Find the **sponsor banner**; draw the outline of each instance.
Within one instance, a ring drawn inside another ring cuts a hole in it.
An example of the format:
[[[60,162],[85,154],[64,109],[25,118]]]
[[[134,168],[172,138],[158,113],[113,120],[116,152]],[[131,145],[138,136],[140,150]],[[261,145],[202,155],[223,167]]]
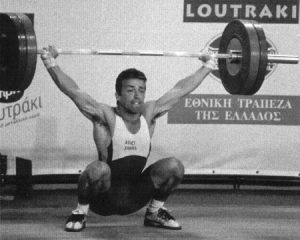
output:
[[[209,95],[190,94],[182,99],[174,108],[169,111],[168,116],[168,123],[171,124],[251,124],[274,125],[300,125],[300,96],[282,96],[260,95],[249,96],[233,95]]]
[[[0,103],[8,103],[15,102],[22,98],[23,94],[24,96],[24,91],[1,91],[0,89]]]
[[[226,22],[226,23],[234,18],[255,20],[261,23],[276,23],[295,24],[299,23],[299,0],[226,0],[217,0],[213,1],[209,0],[184,0],[184,22]]]
[[[37,96],[39,97],[32,97],[30,98],[26,97],[22,100],[18,102],[15,102],[11,104],[0,104],[0,129],[3,128],[7,127],[12,126],[15,124],[19,124],[21,122],[26,121],[30,119],[36,118],[40,116],[39,110],[42,108],[42,100],[41,96]]]

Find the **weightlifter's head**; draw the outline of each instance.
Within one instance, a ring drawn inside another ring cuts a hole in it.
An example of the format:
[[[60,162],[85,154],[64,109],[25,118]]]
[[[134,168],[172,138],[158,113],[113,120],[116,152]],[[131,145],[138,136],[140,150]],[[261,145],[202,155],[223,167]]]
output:
[[[146,89],[146,83],[147,79],[144,73],[136,69],[132,68],[123,71],[119,74],[116,80],[116,84],[115,84],[117,104],[121,106],[130,113],[139,113],[140,109],[144,102]]]

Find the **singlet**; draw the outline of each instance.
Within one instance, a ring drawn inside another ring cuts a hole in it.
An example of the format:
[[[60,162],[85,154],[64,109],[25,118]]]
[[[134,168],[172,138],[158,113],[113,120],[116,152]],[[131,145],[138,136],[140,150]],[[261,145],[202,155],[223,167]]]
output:
[[[117,177],[119,178],[123,176],[126,177],[134,177],[141,173],[146,163],[150,150],[151,143],[150,142],[150,135],[148,125],[144,117],[142,115],[140,118],[140,128],[138,132],[134,134],[128,131],[124,121],[120,116],[116,115],[115,129],[113,135],[111,144],[109,148],[109,156],[112,156],[108,160],[108,164],[110,165],[112,173],[112,178]]]

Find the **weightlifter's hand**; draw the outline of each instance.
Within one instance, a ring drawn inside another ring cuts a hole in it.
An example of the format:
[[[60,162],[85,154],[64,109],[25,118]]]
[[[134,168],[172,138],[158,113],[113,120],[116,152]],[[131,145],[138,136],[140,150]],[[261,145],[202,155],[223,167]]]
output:
[[[198,59],[201,60],[203,62],[203,66],[212,70],[216,69],[217,67],[217,61],[216,57],[212,54],[211,54],[204,52],[202,56]]]
[[[45,66],[48,69],[57,65],[55,59],[59,54],[58,51],[55,46],[50,46],[46,48],[43,48],[41,54],[41,59],[42,59]]]

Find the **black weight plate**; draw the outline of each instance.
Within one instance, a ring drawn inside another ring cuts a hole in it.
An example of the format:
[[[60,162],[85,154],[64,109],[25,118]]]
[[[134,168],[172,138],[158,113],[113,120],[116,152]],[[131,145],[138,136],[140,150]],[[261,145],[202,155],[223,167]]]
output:
[[[260,50],[260,60],[258,72],[255,84],[253,86],[248,93],[250,95],[254,94],[259,90],[263,83],[265,78],[268,62],[268,45],[264,31],[261,25],[256,22],[253,23],[253,24],[256,30],[259,42]]]
[[[24,14],[17,14],[20,19],[24,27],[27,44],[26,53],[27,53],[26,70],[22,83],[22,86],[19,86],[23,89],[26,89],[31,83],[35,72],[37,60],[37,48],[36,37],[32,23],[28,16]]]
[[[0,66],[0,90],[7,91],[25,90],[30,84],[33,78],[36,66],[37,56],[37,52],[36,39],[32,24],[29,18],[25,14],[9,13],[0,13],[0,51],[1,55]]]
[[[0,51],[1,58],[0,65],[0,90],[5,91],[10,91],[23,90],[18,86],[22,85],[23,77],[26,71],[27,52],[26,54],[27,43],[24,28],[17,15],[13,13],[0,13],[0,46],[1,44]]]
[[[236,64],[229,59],[219,58],[218,60],[220,77],[225,88],[229,93],[234,94],[247,94],[253,87],[255,83],[259,67],[260,55],[259,50],[260,52],[258,37],[254,25],[250,21],[240,20],[232,20],[226,27],[222,35],[220,42],[219,53],[222,54],[230,53],[231,50],[237,50],[235,49],[230,49],[232,41],[239,41],[241,48],[242,56],[239,64],[238,71],[233,72],[228,70],[231,64]]]

